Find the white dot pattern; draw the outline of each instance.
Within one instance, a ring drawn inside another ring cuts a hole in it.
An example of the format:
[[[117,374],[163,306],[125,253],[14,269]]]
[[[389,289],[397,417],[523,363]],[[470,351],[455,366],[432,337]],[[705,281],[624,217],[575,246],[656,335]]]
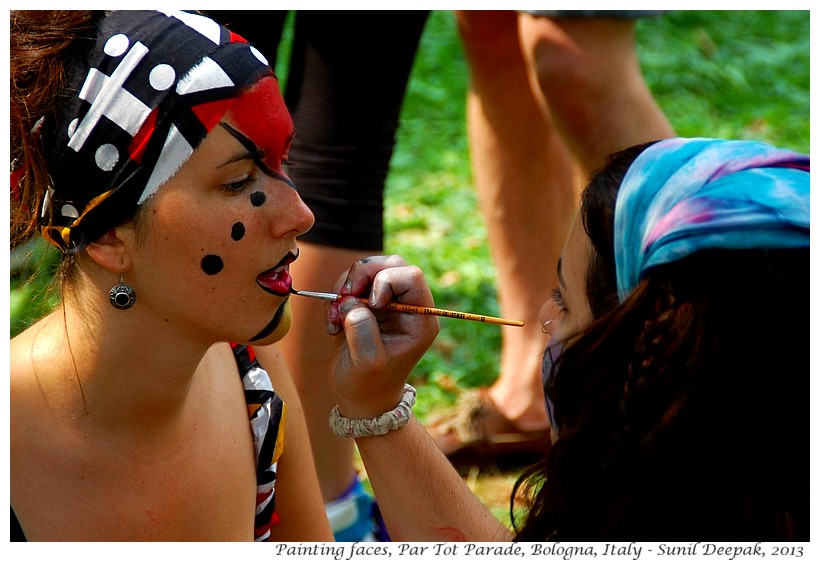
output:
[[[159,64],[150,71],[149,78],[150,85],[157,91],[163,91],[168,89],[173,83],[176,76],[174,69],[169,64]]]
[[[61,214],[66,217],[77,218],[80,216],[77,210],[72,204],[66,204],[61,207]]]
[[[115,146],[107,143],[100,146],[95,153],[95,162],[100,169],[104,171],[111,171],[117,163],[119,159],[119,152]]]
[[[70,89],[77,92],[77,103],[71,106],[72,114],[62,114],[57,126],[67,140],[65,148],[73,152],[59,162],[54,182],[66,190],[51,190],[44,199],[41,211],[48,238],[61,249],[82,247],[87,241],[84,235],[94,236],[107,226],[109,206],[100,204],[111,194],[112,183],[126,176],[132,177],[131,169],[141,166],[149,176],[126,186],[123,197],[110,204],[121,205],[138,195],[137,205],[144,202],[185,163],[204,137],[211,121],[218,118],[223,105],[210,102],[233,99],[245,90],[233,80],[258,80],[265,70],[258,65],[270,66],[263,54],[206,17],[182,12],[162,13],[114,11],[100,24],[99,42],[87,59],[87,73],[72,78]],[[74,186],[71,182],[82,176],[94,178],[94,186]],[[152,121],[148,119],[168,99],[168,112],[158,111]],[[195,119],[206,127],[200,130]],[[178,130],[177,122],[187,125]],[[173,43],[168,46],[169,33]]]
[[[261,62],[266,65],[268,65],[268,61],[266,58],[259,50],[252,46],[250,46],[251,53]]]
[[[108,39],[104,47],[104,52],[111,57],[118,57],[125,53],[128,48],[130,43],[128,37],[123,34],[117,34]]]

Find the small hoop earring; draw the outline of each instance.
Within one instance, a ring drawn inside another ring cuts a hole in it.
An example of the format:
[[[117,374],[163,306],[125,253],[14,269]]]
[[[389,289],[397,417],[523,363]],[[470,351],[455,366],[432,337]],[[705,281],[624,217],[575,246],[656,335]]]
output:
[[[549,334],[548,327],[553,321],[555,319],[550,319],[542,323],[541,329],[542,333]]]
[[[112,306],[117,309],[124,310],[133,306],[136,300],[136,294],[132,287],[124,283],[124,276],[121,272],[119,280],[119,284],[113,287],[109,292],[109,300]]]

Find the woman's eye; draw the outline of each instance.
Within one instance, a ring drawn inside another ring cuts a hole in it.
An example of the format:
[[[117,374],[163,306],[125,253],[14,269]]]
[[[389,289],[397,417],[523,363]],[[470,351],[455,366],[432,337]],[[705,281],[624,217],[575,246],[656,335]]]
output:
[[[230,194],[237,194],[241,193],[255,181],[255,178],[251,175],[249,175],[244,178],[238,181],[224,184],[221,186],[224,191]]]
[[[566,312],[568,310],[566,304],[562,295],[559,289],[556,287],[552,289],[551,298],[559,307],[562,312]]]

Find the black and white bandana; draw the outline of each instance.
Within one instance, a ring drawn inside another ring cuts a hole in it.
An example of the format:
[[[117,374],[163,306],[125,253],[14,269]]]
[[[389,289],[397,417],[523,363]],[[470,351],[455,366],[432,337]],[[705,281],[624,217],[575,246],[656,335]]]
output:
[[[147,199],[180,168],[216,123],[246,90],[264,77],[274,75],[265,57],[243,39],[205,16],[190,12],[115,11],[101,21],[95,47],[69,71],[69,98],[61,108],[52,134],[43,132],[43,141],[51,167],[51,183],[41,211],[41,230],[46,239],[65,251],[78,251],[110,229],[131,218],[136,207]]]

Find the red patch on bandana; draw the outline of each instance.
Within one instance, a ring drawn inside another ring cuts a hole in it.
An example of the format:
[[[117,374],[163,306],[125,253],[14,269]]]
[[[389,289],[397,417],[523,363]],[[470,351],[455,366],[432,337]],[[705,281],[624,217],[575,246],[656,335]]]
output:
[[[209,133],[220,120],[223,116],[233,105],[237,103],[237,98],[230,98],[211,102],[192,107],[191,109]]]
[[[293,136],[293,123],[279,90],[276,79],[272,77],[266,77],[257,83],[239,99],[231,109],[232,116],[242,133],[252,140],[266,155],[265,164],[271,169],[283,174],[282,161],[286,156]]]
[[[140,165],[142,157],[148,143],[152,136],[156,126],[158,112],[158,108],[154,108],[144,122],[137,133],[132,140],[128,149],[130,159]]]

